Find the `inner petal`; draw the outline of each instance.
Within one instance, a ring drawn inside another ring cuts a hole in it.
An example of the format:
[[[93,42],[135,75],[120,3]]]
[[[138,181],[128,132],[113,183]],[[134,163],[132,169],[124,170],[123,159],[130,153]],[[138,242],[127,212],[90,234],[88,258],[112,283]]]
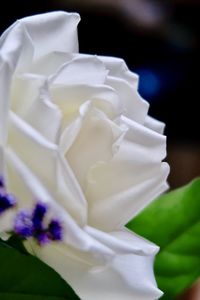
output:
[[[51,95],[54,102],[60,109],[62,112],[62,127],[64,128],[77,117],[79,113],[79,109],[82,104],[87,101],[92,101],[93,105],[97,108],[101,110],[111,119],[116,118],[122,111],[122,107],[120,103],[120,99],[114,90],[108,86],[104,85],[79,84],[72,84],[70,85],[52,85],[50,91],[51,89]]]
[[[50,80],[52,84],[103,84],[105,81],[108,72],[105,67],[103,63],[96,57],[94,56],[84,55],[78,54],[80,55],[74,55],[73,59],[70,61],[61,66],[59,70],[53,74]]]
[[[122,133],[121,128],[107,118],[105,114],[95,108],[89,108],[82,120],[82,125],[80,126],[80,130],[76,138],[66,154],[66,157],[74,172],[80,184],[84,191],[88,171],[92,165],[99,161],[106,161],[110,160],[113,154],[113,145],[115,141],[119,138]]]

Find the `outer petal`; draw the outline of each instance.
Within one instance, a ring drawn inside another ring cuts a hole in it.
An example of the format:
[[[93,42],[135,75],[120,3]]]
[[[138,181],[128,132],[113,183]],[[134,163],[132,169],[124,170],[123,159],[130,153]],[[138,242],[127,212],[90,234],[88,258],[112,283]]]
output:
[[[137,89],[138,85],[138,75],[130,71],[127,66],[124,60],[119,58],[114,57],[98,56],[99,59],[102,60],[106,67],[109,71],[109,76],[118,77],[123,79],[127,81]]]
[[[52,52],[47,54],[41,57],[35,61],[33,63],[30,67],[29,70],[30,73],[40,75],[47,77],[52,75],[53,74],[64,64],[69,61],[71,61],[75,54],[67,52],[54,51]]]
[[[165,124],[164,123],[157,120],[149,116],[147,116],[145,121],[144,125],[150,129],[151,129],[161,134],[163,134],[165,126]]]
[[[3,237],[7,238],[6,237],[10,235],[5,232],[9,232],[13,229],[12,227],[13,223],[13,219],[15,216],[15,212],[16,214],[15,210],[11,209],[13,210],[9,210],[3,213],[4,214],[0,216],[0,238]]]
[[[11,82],[12,70],[8,63],[3,61],[3,60],[0,56],[0,89],[1,93],[0,102],[0,147],[2,147],[2,151],[3,150],[6,143],[7,135],[7,124],[8,120],[9,102],[9,90]],[[3,171],[2,160],[3,156],[1,155],[0,169],[1,175]]]
[[[141,98],[137,91],[138,85],[138,76],[134,73],[130,71],[127,67],[126,63],[121,59],[112,57],[106,57],[98,56],[104,63],[106,67],[109,71],[107,79],[105,83],[115,89],[120,98],[124,108],[123,114],[128,117],[142,124],[143,124],[149,107],[148,103]]]
[[[4,174],[5,167],[4,169],[5,166],[4,153],[4,152],[3,148],[0,144],[0,174]]]
[[[90,226],[85,226],[85,231],[91,236],[97,240],[111,249],[117,254],[133,254],[141,256],[146,256],[153,255],[157,254],[157,253],[159,249],[157,246],[141,237],[140,237],[132,232],[125,228],[123,228],[117,231],[108,232],[104,232],[100,230]]]
[[[127,240],[129,245],[128,246],[130,252],[121,249],[109,263],[104,265],[89,265],[84,261],[77,260],[77,258],[72,256],[62,247],[52,245],[48,247],[40,248],[34,246],[34,250],[38,257],[55,269],[65,280],[71,284],[82,300],[144,300],[154,300],[159,298],[163,294],[157,289],[153,274],[153,258],[158,249],[154,246],[154,254],[152,254],[153,245],[132,235],[124,231],[111,233],[105,241],[111,246],[117,250],[115,242],[112,246],[112,236],[118,239],[122,244]],[[134,249],[135,243],[143,249],[146,248],[151,250],[148,255],[144,256],[135,254],[133,250],[130,251],[131,245]],[[91,234],[98,239],[100,234],[95,235],[95,229],[87,228],[87,232]]]
[[[1,54],[0,52],[0,88],[1,92],[0,105],[0,145],[5,145],[7,137],[7,130],[8,114],[10,103],[10,92],[13,76],[17,66],[20,66],[22,69],[28,65],[32,59],[33,55],[33,47],[30,40],[29,36],[22,26],[18,21],[6,30],[0,39]]]
[[[67,52],[71,52],[75,53],[78,52],[77,26],[80,19],[79,15],[75,13],[68,13],[60,11],[38,15],[29,17],[17,21],[16,25],[21,24],[27,32],[32,42],[34,49],[34,59],[36,60],[41,57],[45,55],[54,51]]]
[[[51,83],[64,85],[65,84],[103,84],[105,80],[107,73],[107,72],[103,64],[98,58],[94,56],[82,55],[75,55],[74,58],[65,64],[63,64],[59,70],[54,74],[50,77],[50,79]]]
[[[11,101],[11,108],[13,111],[30,125],[36,129],[41,134],[52,143],[58,143],[58,136],[61,124],[61,113],[58,107],[51,101],[51,97],[49,93],[48,83],[46,78],[33,74],[29,74],[25,74],[16,76],[12,86]]]
[[[48,191],[52,193],[63,206],[76,218],[78,223],[85,224],[87,215],[87,204],[78,184],[66,162],[62,159],[57,146],[46,139],[36,130],[13,113],[10,114],[9,135],[8,144],[17,154],[30,170],[32,170],[44,185],[48,187]],[[21,191],[22,185],[18,183],[16,186],[15,182],[15,178],[10,182],[14,184],[11,189],[19,198],[28,199],[26,195],[21,195]],[[15,173],[15,177],[17,178],[17,173]]]
[[[107,247],[93,238],[84,231],[77,224],[67,211],[58,203],[51,193],[41,181],[35,175],[23,162],[11,149],[7,148],[6,153],[6,157],[8,162],[17,173],[19,178],[18,183],[23,184],[23,190],[29,193],[29,198],[28,196],[27,202],[29,202],[27,206],[30,207],[30,204],[36,202],[38,199],[49,205],[54,215],[59,217],[60,221],[61,221],[64,232],[63,242],[70,247],[74,247],[78,251],[82,251],[85,253],[90,253],[100,263],[105,263],[112,258],[114,254],[112,250]],[[19,207],[24,204],[20,202],[25,200],[19,197]],[[17,188],[20,194],[21,192],[21,185]],[[11,177],[9,180],[13,179]]]
[[[77,35],[76,28],[80,17],[76,14],[69,14],[62,12],[54,12],[52,13],[44,14],[26,18],[18,21],[5,31],[0,40],[1,53],[0,56],[0,88],[1,92],[0,107],[0,145],[5,145],[7,137],[7,129],[8,113],[10,102],[10,90],[13,76],[17,67],[18,71],[27,70],[34,58],[36,60],[42,56],[54,51],[61,51],[76,52],[78,49]],[[53,38],[54,43],[51,42]]]
[[[111,160],[107,162],[99,162],[90,169],[86,190],[86,196],[90,204],[89,210],[90,224],[95,227],[100,228],[106,231],[114,230],[115,228],[119,228],[124,225],[148,203],[154,199],[167,188],[166,180],[169,170],[167,163],[160,164],[165,155],[165,137],[135,122],[123,117],[123,123],[130,127],[126,134],[119,147],[119,151],[115,154]],[[112,219],[110,219],[109,215],[112,215]]]

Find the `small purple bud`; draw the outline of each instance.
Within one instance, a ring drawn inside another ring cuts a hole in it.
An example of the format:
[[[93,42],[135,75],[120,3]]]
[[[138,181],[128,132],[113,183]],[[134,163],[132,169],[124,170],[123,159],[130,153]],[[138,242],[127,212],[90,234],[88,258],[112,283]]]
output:
[[[2,194],[0,191],[0,214],[7,210],[7,209],[11,208],[15,206],[17,202],[15,197],[11,194],[7,194],[3,192]]]
[[[14,223],[14,229],[15,233],[20,235],[21,237],[26,238],[33,236],[33,228],[32,215],[31,211],[27,210],[23,209],[25,210],[21,210],[16,216]]]
[[[9,202],[10,207],[14,207],[17,203],[17,201],[15,197],[11,194],[7,194],[7,198]]]
[[[34,229],[35,230],[41,230],[43,228],[42,223],[44,218],[47,211],[47,206],[45,204],[41,203],[37,203],[34,209],[33,213],[32,218]]]
[[[4,188],[5,186],[5,184],[3,176],[0,176],[0,188]]]
[[[62,240],[62,235],[63,235],[61,223],[57,220],[52,220],[49,225],[48,231],[50,235],[51,240],[55,240],[60,241]]]
[[[35,233],[35,238],[36,238],[39,244],[39,245],[43,246],[49,243],[50,241],[49,237],[47,232],[43,231],[40,232],[39,231],[36,235]]]

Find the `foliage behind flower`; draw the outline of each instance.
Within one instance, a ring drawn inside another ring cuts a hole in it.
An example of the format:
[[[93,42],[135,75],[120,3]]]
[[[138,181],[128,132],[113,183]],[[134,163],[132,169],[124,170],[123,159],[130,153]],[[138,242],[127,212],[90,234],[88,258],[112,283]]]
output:
[[[0,218],[0,233],[13,229],[13,218],[17,210],[31,207],[40,200],[50,207],[46,219],[50,219],[56,215],[63,227],[62,242],[55,241],[42,247],[31,237],[25,243],[26,248],[55,269],[75,290],[83,300],[102,300],[157,299],[161,294],[156,285],[153,273],[153,259],[158,250],[156,246],[125,229],[126,223],[150,202],[167,188],[166,179],[168,172],[168,165],[162,162],[165,156],[166,140],[162,134],[163,124],[147,116],[148,105],[137,93],[138,77],[129,71],[123,60],[111,57],[102,57],[79,54],[76,28],[79,20],[79,15],[60,12],[55,12],[26,18],[18,21],[3,34],[0,41],[1,52],[0,57],[0,173],[5,177],[6,187],[18,200],[17,208],[5,212]]]

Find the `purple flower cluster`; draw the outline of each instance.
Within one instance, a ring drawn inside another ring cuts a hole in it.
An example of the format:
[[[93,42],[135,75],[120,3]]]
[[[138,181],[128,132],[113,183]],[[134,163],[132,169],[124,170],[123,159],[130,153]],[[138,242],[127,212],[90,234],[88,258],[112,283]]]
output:
[[[61,223],[59,220],[55,219],[50,220],[50,221],[47,226],[44,223],[44,219],[46,214],[48,210],[48,207],[43,203],[37,203],[34,207],[32,211],[27,209],[26,210],[24,209],[19,212],[16,216],[14,224],[14,232],[19,235],[23,238],[27,238],[34,237],[40,245],[44,245],[49,243],[51,241],[61,241],[63,235]]]
[[[15,206],[17,202],[15,197],[12,195],[13,194],[7,193],[3,177],[1,175],[0,178],[0,215],[2,214],[9,209],[14,207]]]
[[[60,220],[55,219],[51,219],[48,224],[44,223],[44,219],[48,211],[48,207],[43,203],[38,203],[34,206],[33,210],[23,209],[18,212],[15,217],[14,224],[14,232],[20,236],[25,239],[32,237],[35,238],[40,245],[44,245],[52,241],[62,241],[63,231]],[[7,192],[3,176],[0,176],[0,216],[7,210],[16,206],[17,202],[15,197],[11,194]]]

